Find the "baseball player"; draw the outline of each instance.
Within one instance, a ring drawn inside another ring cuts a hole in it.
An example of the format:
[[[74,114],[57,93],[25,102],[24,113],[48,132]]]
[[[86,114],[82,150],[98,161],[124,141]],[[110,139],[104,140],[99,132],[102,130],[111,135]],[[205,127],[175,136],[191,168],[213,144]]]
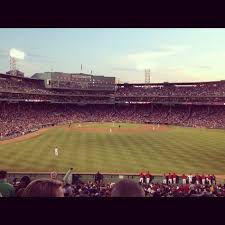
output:
[[[55,148],[55,156],[58,156],[58,148]]]

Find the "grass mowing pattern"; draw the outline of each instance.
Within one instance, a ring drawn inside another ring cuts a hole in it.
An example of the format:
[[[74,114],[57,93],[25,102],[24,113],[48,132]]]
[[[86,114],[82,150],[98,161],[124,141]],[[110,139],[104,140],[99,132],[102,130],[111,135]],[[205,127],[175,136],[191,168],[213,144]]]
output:
[[[94,172],[98,171],[107,172],[132,172],[136,173],[142,170],[148,170],[153,173],[162,173],[170,171],[174,171],[178,173],[203,173],[225,174],[225,131],[221,130],[214,130],[195,128],[172,127],[168,130],[159,132],[133,133],[102,133],[71,131],[65,131],[63,127],[55,127],[57,128],[51,129],[39,136],[34,138],[16,143],[0,145],[0,169],[5,169],[8,171],[50,171],[54,170],[61,171],[65,171],[72,166],[76,172]],[[112,127],[112,123],[99,124],[93,123],[88,127]],[[59,150],[59,157],[54,156],[54,148],[57,146]],[[139,125],[131,124],[120,124],[124,127],[134,127]]]

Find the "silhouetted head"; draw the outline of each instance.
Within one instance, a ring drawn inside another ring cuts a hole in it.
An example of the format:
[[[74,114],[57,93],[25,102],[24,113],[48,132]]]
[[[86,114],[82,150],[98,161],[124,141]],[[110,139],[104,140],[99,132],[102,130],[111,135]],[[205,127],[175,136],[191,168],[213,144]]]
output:
[[[28,185],[31,181],[31,179],[27,176],[23,176],[20,180],[20,184],[23,184],[25,188],[26,187],[28,186]]]
[[[7,177],[7,172],[2,170],[1,172],[0,170],[0,179],[6,179]]]
[[[112,197],[145,197],[145,193],[141,185],[135,182],[130,180],[125,179],[116,183],[113,187],[111,194]]]
[[[22,197],[64,197],[63,189],[62,188],[63,185],[61,181],[50,179],[40,179],[32,181],[23,191]]]

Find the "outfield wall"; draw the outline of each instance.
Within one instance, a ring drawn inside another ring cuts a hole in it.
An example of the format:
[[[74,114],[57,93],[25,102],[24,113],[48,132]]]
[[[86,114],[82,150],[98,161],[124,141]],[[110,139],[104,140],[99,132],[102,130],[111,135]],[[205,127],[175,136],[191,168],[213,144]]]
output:
[[[50,178],[50,172],[44,172],[40,173],[30,172],[24,173],[26,172],[8,172],[8,179],[11,183],[15,177],[16,178],[19,180],[20,180],[20,178],[24,176],[28,176],[33,180],[41,178]],[[133,180],[139,182],[139,175],[135,174],[126,174],[120,173],[122,174],[108,173],[102,173],[102,174],[104,177],[104,181],[105,183],[112,182],[116,182],[122,179],[128,179]],[[94,181],[95,173],[73,173],[73,181],[75,181],[77,176],[82,182]],[[162,181],[162,176],[158,175],[157,175],[155,176],[154,176],[152,181],[161,183]],[[67,172],[63,173],[58,173],[57,179],[62,180],[66,173]]]
[[[125,173],[118,174],[114,173],[101,173],[104,177],[104,183],[107,183],[116,182],[122,179],[129,179],[134,181],[139,182],[139,174]],[[50,172],[41,172],[43,173],[33,172],[28,173],[22,172],[8,172],[8,180],[13,183],[13,179],[16,178],[20,181],[20,178],[24,176],[28,176],[33,180],[41,178],[50,178]],[[86,182],[90,181],[94,181],[95,173],[72,173],[73,177],[73,183],[75,183],[78,177],[80,181]],[[162,175],[154,175],[152,181],[152,182],[157,183],[162,183],[163,177]],[[57,179],[62,180],[63,178],[66,174],[66,172],[64,173],[58,173]],[[225,179],[218,179],[217,177],[217,183],[225,184]],[[179,176],[178,179],[179,184],[182,184],[182,180]]]

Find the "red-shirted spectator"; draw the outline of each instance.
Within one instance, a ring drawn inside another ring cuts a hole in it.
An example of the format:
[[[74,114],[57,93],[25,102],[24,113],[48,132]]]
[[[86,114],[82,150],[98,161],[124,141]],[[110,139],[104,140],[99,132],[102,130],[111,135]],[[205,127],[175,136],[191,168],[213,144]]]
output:
[[[187,182],[187,177],[184,173],[182,176],[182,183],[185,185]]]
[[[184,192],[187,193],[189,192],[189,185],[184,185],[183,188]]]
[[[211,185],[211,177],[209,173],[208,176],[206,178],[207,183],[210,185]]]
[[[196,181],[197,185],[201,183],[201,176],[197,174],[196,177]]]
[[[210,175],[210,180],[211,184],[214,184],[213,179],[213,175]]]

